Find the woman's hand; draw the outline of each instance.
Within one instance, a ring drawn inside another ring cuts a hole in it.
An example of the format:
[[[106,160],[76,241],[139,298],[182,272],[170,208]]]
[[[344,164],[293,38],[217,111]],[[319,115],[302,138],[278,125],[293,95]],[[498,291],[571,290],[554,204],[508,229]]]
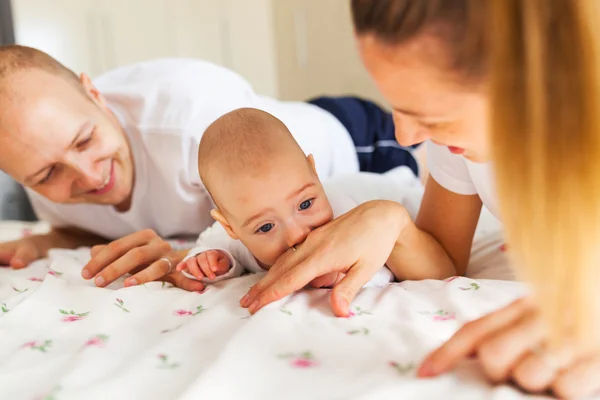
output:
[[[130,273],[135,274],[125,281],[125,286],[133,286],[157,280],[167,281],[183,289],[191,291],[199,291],[204,289],[204,284],[200,282],[186,278],[183,274],[175,270],[175,266],[183,259],[187,251],[173,251],[169,244],[152,230],[143,230],[114,241],[106,245],[92,246],[91,254],[92,258],[81,272],[84,279],[94,279],[95,284],[100,287],[106,286],[125,274]]]
[[[560,398],[578,398],[600,392],[600,354],[584,350],[573,344],[564,346],[555,350],[545,350],[545,330],[537,308],[530,298],[519,300],[500,310],[468,323],[461,329],[446,343],[427,357],[419,369],[419,377],[433,377],[451,370],[463,359],[474,356],[478,359],[486,376],[494,383],[513,381],[528,392],[539,393],[550,391]]]
[[[338,316],[347,316],[351,302],[360,288],[371,279],[386,262],[405,224],[411,220],[407,212],[399,203],[387,201],[372,201],[363,204],[310,233],[304,243],[296,247],[297,251],[288,251],[280,257],[260,282],[256,284],[239,303],[253,314],[269,303],[276,301],[302,288],[316,278],[332,272],[346,273],[342,280],[333,288],[331,301],[334,313]]]

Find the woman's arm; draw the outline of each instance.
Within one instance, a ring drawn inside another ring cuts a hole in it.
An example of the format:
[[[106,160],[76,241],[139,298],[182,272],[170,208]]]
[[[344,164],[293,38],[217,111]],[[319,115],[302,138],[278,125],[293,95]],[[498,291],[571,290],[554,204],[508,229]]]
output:
[[[409,223],[402,230],[386,264],[399,280],[438,279],[443,279],[453,275],[464,275],[469,261],[472,243],[482,206],[479,196],[475,195],[460,195],[449,191],[430,178],[427,183],[420,210],[415,224]]]

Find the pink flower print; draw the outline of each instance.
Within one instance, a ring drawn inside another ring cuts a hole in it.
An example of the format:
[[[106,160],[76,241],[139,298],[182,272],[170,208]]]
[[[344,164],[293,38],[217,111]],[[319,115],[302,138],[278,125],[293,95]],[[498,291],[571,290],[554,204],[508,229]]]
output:
[[[433,321],[440,322],[444,321],[455,320],[456,318],[455,314],[456,313],[443,310],[439,310],[435,312],[420,312],[419,314],[427,315],[431,315],[433,320]]]
[[[53,276],[58,277],[62,276],[62,273],[54,270],[53,269],[49,269],[48,274]]]
[[[36,277],[31,277],[27,279],[30,281],[35,282],[43,282],[43,279]]]
[[[45,353],[47,352],[48,348],[52,346],[52,340],[45,340],[45,341],[38,344],[38,342],[36,341],[31,341],[26,343],[21,346],[21,348],[29,348],[33,350]]]
[[[449,312],[441,310],[439,310],[433,317],[434,322],[435,321],[444,321],[455,320],[455,315],[453,312]]]
[[[105,344],[109,337],[106,335],[100,334],[88,339],[88,341],[83,345],[86,347],[98,347],[102,348]]]
[[[320,365],[314,358],[311,352],[307,351],[299,354],[290,353],[279,355],[278,358],[283,359],[290,359],[290,365],[295,368],[309,368],[314,367]]]
[[[114,303],[115,306],[119,308],[123,311],[127,313],[131,313],[130,312],[124,305],[124,301],[122,299],[118,298],[116,299],[116,303]]]
[[[448,278],[443,281],[447,283],[448,283],[459,278],[459,276],[454,276],[449,278]]]
[[[74,310],[68,311],[60,309],[59,312],[64,315],[63,319],[61,320],[64,322],[75,322],[81,320],[89,314],[89,312],[81,313],[76,313]]]
[[[371,315],[372,315],[372,313],[364,309],[359,306],[355,306],[357,307],[354,307],[354,311],[350,310],[347,318],[352,318],[356,316]]]
[[[317,365],[318,363],[312,360],[301,357],[299,357],[291,362],[291,365],[298,368],[309,368]]]
[[[173,315],[178,316],[195,316],[200,314],[206,310],[202,305],[198,305],[195,312],[187,310],[179,309],[173,312]]]
[[[24,237],[30,236],[34,233],[33,232],[32,230],[28,228],[25,228],[21,230],[21,235]]]
[[[181,364],[177,363],[170,363],[169,361],[169,357],[165,354],[158,354],[157,356],[159,360],[160,363],[157,368],[162,369],[173,369],[177,368]]]

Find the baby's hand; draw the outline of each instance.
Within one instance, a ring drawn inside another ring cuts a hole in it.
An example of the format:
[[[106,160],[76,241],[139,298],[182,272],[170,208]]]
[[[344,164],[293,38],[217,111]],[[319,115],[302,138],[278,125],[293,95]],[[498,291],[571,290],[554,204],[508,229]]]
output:
[[[196,279],[201,280],[206,276],[208,279],[213,280],[218,276],[222,275],[228,272],[231,267],[230,259],[223,251],[217,250],[208,250],[210,251],[203,252],[177,265],[176,269],[179,271],[186,270],[193,275]]]

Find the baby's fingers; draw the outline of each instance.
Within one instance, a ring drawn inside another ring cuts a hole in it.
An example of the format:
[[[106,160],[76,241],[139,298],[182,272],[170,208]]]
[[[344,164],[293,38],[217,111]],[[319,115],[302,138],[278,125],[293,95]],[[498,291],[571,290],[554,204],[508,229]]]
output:
[[[211,251],[202,254],[206,258],[199,264],[202,270],[209,280],[214,280],[216,277],[215,272],[213,272],[217,269],[218,263],[218,253]]]
[[[217,276],[223,275],[229,271],[231,267],[231,263],[229,258],[225,255],[220,255],[218,259],[218,263],[217,266],[214,271]]]
[[[196,279],[200,280],[204,278],[204,274],[200,271],[198,259],[202,257],[202,255],[199,255],[201,256],[189,258],[185,264],[187,268],[187,269]]]

